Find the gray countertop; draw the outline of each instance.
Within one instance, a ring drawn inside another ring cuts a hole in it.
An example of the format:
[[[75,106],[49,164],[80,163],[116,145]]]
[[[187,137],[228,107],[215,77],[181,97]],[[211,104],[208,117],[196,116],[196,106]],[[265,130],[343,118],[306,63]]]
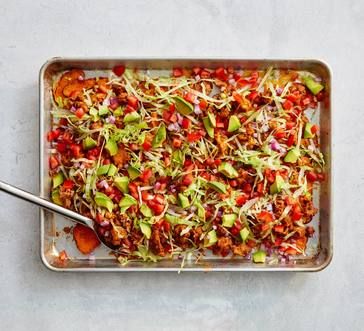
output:
[[[38,70],[47,59],[54,56],[185,56],[194,57],[291,58],[295,57],[322,58],[331,65],[334,75],[333,84],[335,193],[334,206],[335,239],[334,259],[328,268],[318,273],[210,273],[176,274],[172,273],[114,274],[67,274],[51,272],[42,265],[39,256],[39,214],[37,208],[0,193],[0,330],[89,330],[93,329],[144,330],[364,330],[364,267],[361,259],[364,239],[364,182],[363,167],[364,95],[363,90],[364,68],[364,1],[220,1],[214,0],[184,1],[85,1],[10,1],[0,0],[0,126],[0,171],[2,179],[30,191],[38,192]]]

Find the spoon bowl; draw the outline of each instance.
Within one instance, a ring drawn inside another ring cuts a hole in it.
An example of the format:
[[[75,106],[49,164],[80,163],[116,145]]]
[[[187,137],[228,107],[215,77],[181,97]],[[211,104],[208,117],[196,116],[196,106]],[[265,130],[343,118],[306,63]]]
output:
[[[81,224],[93,230],[101,243],[106,247],[114,252],[118,252],[115,246],[112,246],[105,242],[104,238],[99,235],[97,230],[95,226],[95,222],[90,218],[51,202],[50,201],[33,194],[1,181],[0,182],[0,190],[13,196],[29,202],[33,204],[63,216],[73,222]]]

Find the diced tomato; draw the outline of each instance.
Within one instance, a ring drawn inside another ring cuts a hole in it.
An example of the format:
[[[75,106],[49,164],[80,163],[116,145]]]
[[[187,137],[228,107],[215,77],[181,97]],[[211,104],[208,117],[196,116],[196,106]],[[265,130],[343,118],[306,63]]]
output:
[[[295,127],[295,122],[291,122],[293,121],[289,122],[286,122],[286,129],[289,130],[290,130]]]
[[[164,208],[164,206],[165,205],[156,203],[152,200],[149,201],[149,206],[153,211],[155,215],[159,215],[163,212]]]
[[[255,101],[253,100],[258,96],[258,92],[254,91],[253,91],[248,95],[247,94],[247,98],[251,101]]]
[[[259,73],[257,71],[253,71],[251,74],[251,76],[250,80],[255,80],[256,81],[259,77]]]
[[[246,79],[242,78],[241,78],[236,81],[238,86],[240,87],[244,87],[251,84],[251,82]]]
[[[59,163],[58,159],[54,156],[50,156],[49,159],[49,165],[52,170],[58,167]]]
[[[115,75],[120,76],[125,72],[125,66],[121,65],[119,65],[115,66],[112,70],[115,74]]]
[[[225,69],[226,68],[221,67],[215,70],[215,74],[217,78],[223,81],[226,81],[228,77],[228,75]]]
[[[172,143],[172,144],[174,148],[178,148],[181,147],[182,143],[182,140],[179,138],[173,138]]]
[[[181,77],[183,74],[183,70],[180,68],[173,68],[173,77]]]
[[[187,186],[188,186],[193,183],[193,181],[194,179],[192,174],[188,174],[184,176],[182,180],[182,185]]]
[[[241,95],[234,91],[233,91],[232,95],[235,101],[239,102],[237,103],[242,103],[243,101],[243,99]]]
[[[66,151],[67,147],[65,143],[58,142],[56,146],[56,148],[58,152],[63,153]]]
[[[200,77],[203,79],[209,78],[211,74],[210,73],[210,72],[204,69],[200,72]]]
[[[55,140],[59,137],[61,132],[60,129],[56,129],[47,133],[47,140],[50,142]]]
[[[192,70],[192,71],[194,74],[195,75],[199,75],[201,72],[201,68],[197,67],[194,67]]]
[[[138,99],[134,96],[128,96],[127,99],[128,105],[134,109],[137,110],[138,108],[139,103]]]
[[[189,92],[185,94],[184,99],[189,102],[192,103],[194,103],[196,98],[194,94],[190,92]]]
[[[67,126],[68,124],[68,122],[66,118],[61,118],[59,122],[59,125],[62,126]]]
[[[147,140],[145,140],[142,145],[142,146],[145,151],[149,151],[151,149],[152,145],[151,141]]]
[[[293,103],[295,103],[296,99],[297,101],[297,96],[293,94],[289,94],[291,95],[287,95],[286,98],[288,100],[292,102]]]
[[[221,159],[215,159],[214,162],[216,166],[217,166],[221,165],[222,161]]]
[[[130,194],[135,198],[138,199],[138,195],[137,186],[136,184],[132,182],[131,184],[130,182],[128,186]]]
[[[264,211],[260,212],[257,216],[257,219],[266,223],[269,223],[273,221],[273,216],[270,212],[266,211]]]
[[[290,147],[294,144],[295,140],[295,136],[291,134],[288,138],[287,141],[287,146]]]
[[[176,123],[178,119],[177,116],[176,112],[173,112],[170,117],[170,122],[175,123]]]
[[[64,189],[72,189],[75,183],[71,180],[70,179],[66,179],[63,184]]]
[[[316,134],[319,130],[319,129],[318,125],[313,125],[311,128],[311,130],[312,134]]]
[[[238,181],[234,179],[232,180],[230,180],[230,186],[234,188],[238,186]]]
[[[230,229],[231,234],[235,236],[237,236],[238,235],[240,230],[234,226]]]
[[[250,183],[244,183],[242,187],[243,192],[249,194],[250,194],[252,190],[252,187]]]
[[[137,110],[129,105],[125,105],[127,106],[124,108],[124,114],[132,113],[133,112]]]
[[[71,144],[70,149],[74,157],[76,157],[76,158],[80,156],[81,154],[81,145],[75,144]]]
[[[162,115],[163,119],[167,122],[169,122],[172,115],[172,112],[168,111],[170,110],[165,110]]]
[[[142,194],[142,200],[147,201],[154,199],[154,198],[153,194],[152,194],[147,191],[142,191],[141,196]]]
[[[175,109],[175,104],[173,103],[172,102],[169,106],[169,110],[171,113],[175,112],[176,108]]]
[[[239,196],[238,196],[235,201],[237,205],[237,206],[241,206],[244,205],[248,198],[248,196],[244,194],[243,194]]]
[[[284,138],[286,134],[285,135],[284,129],[279,129],[275,132],[274,136],[276,139],[280,139]]]
[[[96,221],[97,223],[101,223],[104,219],[104,217],[101,213],[97,213],[96,216]]]
[[[288,99],[287,98],[283,104],[283,108],[286,110],[289,110],[293,108],[293,102]]]
[[[102,161],[103,166],[104,165],[107,165],[111,163],[110,159],[106,158]]]
[[[165,220],[163,220],[162,224],[161,228],[162,226],[162,228],[165,232],[169,232],[171,228],[171,226],[169,222]]]
[[[283,233],[284,231],[284,226],[282,225],[278,225],[274,226],[274,231],[278,233]]]
[[[82,108],[78,108],[75,112],[75,114],[80,120],[84,115],[84,110]]]
[[[317,174],[315,172],[311,171],[309,172],[308,172],[306,176],[307,176],[307,180],[311,182],[313,182],[317,181]]]
[[[187,130],[190,126],[191,122],[191,120],[185,117],[184,117],[182,121],[182,128]]]
[[[184,166],[185,170],[188,171],[189,171],[193,169],[193,166],[191,169],[187,169],[194,163],[189,159],[186,159],[183,166]]]
[[[200,132],[192,132],[187,134],[187,141],[191,143],[195,142],[201,139],[202,135]]]
[[[205,99],[201,99],[199,105],[200,109],[205,110],[207,109],[208,104],[206,100]]]
[[[297,221],[301,219],[303,215],[301,211],[301,209],[298,204],[297,204],[293,206],[292,211],[292,220]]]
[[[149,168],[148,168],[144,170],[139,177],[141,181],[142,180],[145,183],[147,183],[152,176],[153,174],[152,170]]]

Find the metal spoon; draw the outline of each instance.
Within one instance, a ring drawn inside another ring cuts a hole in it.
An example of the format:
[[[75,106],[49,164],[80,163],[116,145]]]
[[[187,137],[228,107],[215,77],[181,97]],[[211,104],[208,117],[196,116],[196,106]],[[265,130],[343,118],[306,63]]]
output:
[[[0,190],[18,198],[22,199],[43,208],[56,213],[65,217],[74,222],[81,224],[90,228],[94,231],[101,243],[102,243],[108,248],[114,251],[117,251],[116,247],[112,246],[104,241],[102,237],[99,236],[96,230],[94,221],[91,219],[82,215],[51,202],[45,199],[11,185],[0,181]]]

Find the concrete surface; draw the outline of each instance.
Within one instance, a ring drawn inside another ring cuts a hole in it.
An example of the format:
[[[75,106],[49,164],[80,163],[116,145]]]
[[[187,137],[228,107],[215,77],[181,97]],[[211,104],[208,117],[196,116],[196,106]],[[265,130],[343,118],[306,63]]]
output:
[[[48,271],[39,260],[39,238],[38,209],[0,193],[0,330],[7,330],[229,330],[364,330],[364,269],[362,259],[364,228],[364,183],[363,166],[364,96],[363,89],[364,67],[364,1],[220,1],[204,0],[163,1],[85,1],[10,1],[0,0],[0,178],[34,192],[38,191],[38,70],[45,60],[54,56],[208,56],[279,58],[301,57],[322,58],[331,64],[334,74],[334,90],[335,238],[334,260],[326,270],[315,274],[253,273],[167,274],[61,274]]]

